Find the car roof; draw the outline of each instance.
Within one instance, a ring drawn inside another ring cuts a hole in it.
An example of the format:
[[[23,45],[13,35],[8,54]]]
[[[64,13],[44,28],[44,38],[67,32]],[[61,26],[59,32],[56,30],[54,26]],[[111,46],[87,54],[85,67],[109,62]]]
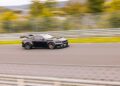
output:
[[[49,36],[49,34],[30,34],[27,36]]]

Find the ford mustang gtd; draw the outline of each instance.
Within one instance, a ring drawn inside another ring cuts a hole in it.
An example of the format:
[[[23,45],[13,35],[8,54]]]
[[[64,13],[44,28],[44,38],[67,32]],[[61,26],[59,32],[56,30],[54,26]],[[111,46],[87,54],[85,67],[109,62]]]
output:
[[[21,38],[24,38],[22,42],[22,47],[26,49],[30,49],[40,47],[45,47],[51,49],[60,48],[64,48],[70,46],[68,44],[68,40],[62,37],[55,37],[51,35],[45,34],[38,34],[34,35],[36,34],[32,35],[33,34],[26,36],[21,36]]]

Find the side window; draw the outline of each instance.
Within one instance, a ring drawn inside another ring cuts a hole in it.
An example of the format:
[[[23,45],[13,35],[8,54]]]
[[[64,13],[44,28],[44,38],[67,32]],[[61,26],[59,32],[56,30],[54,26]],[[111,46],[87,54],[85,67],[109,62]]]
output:
[[[44,38],[41,36],[35,36],[34,39],[36,41],[40,41]]]
[[[28,38],[33,40],[34,38],[34,36],[28,36]]]

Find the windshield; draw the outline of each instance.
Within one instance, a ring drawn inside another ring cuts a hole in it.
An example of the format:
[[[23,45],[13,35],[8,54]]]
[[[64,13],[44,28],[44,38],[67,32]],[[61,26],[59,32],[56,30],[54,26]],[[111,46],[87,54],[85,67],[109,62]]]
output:
[[[46,39],[50,39],[54,37],[53,36],[46,34],[45,34],[41,35],[41,36]]]

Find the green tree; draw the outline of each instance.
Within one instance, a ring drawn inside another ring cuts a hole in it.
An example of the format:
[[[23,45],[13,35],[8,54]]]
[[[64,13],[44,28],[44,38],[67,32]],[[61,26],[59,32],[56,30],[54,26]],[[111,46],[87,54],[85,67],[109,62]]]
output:
[[[33,0],[32,5],[31,3],[30,13],[33,17],[46,16],[52,16],[52,11],[54,10],[56,2],[54,1],[56,0],[50,0],[52,1],[48,0],[46,2],[42,2],[38,0]]]
[[[54,15],[50,9],[48,8],[44,8],[41,15],[43,17],[50,17],[54,16]]]
[[[115,13],[113,14],[112,14],[108,20],[109,22],[109,26],[111,26],[113,28],[120,28],[120,13]]]
[[[12,21],[14,21],[18,19],[18,15],[11,11],[7,11],[9,12],[5,12],[1,14],[2,18],[1,16],[1,20],[3,23],[3,28],[7,31],[9,32],[12,31],[11,25]]]
[[[82,12],[83,14],[83,9],[84,11],[83,6],[81,3],[68,3],[66,7],[63,8],[64,13],[65,12],[69,15],[75,15],[76,16],[81,14]]]
[[[54,15],[53,11],[55,10],[55,6],[56,4],[55,0],[50,0],[52,1],[48,0],[44,2],[40,2],[39,0],[34,0],[31,6],[31,10],[30,8],[31,12],[31,14],[34,22],[35,21],[39,21],[39,20],[42,22],[35,22],[37,23],[36,26],[36,30],[47,30],[50,28],[51,28],[51,27],[53,24],[53,18],[52,18]],[[37,18],[37,19],[34,18],[38,17]],[[39,24],[40,26],[41,27],[38,26]],[[41,28],[42,26],[42,29]]]
[[[105,8],[105,12],[115,12],[120,11],[120,0],[114,0],[107,2],[104,4]]]
[[[87,8],[89,13],[98,13],[103,12],[104,6],[104,4],[105,0],[88,0],[88,4],[87,2],[88,7],[89,8]]]
[[[57,4],[56,0],[46,0],[46,2],[44,4],[46,7],[52,10],[55,10]]]
[[[16,20],[18,17],[18,15],[11,11],[8,11],[1,14],[2,17],[1,18],[2,21],[9,21]]]
[[[31,5],[30,8],[30,13],[33,17],[37,17],[41,15],[43,10],[44,6],[43,2],[41,2],[38,0],[33,0]]]

